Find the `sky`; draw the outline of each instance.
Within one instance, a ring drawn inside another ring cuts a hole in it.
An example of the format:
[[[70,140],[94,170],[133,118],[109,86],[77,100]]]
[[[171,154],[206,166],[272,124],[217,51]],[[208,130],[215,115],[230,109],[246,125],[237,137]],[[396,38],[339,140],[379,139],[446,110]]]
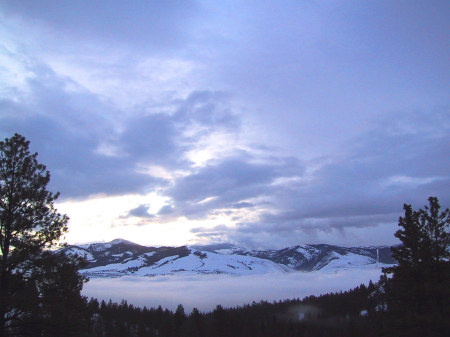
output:
[[[50,190],[62,193],[55,206],[70,217],[66,242],[79,243],[125,239],[145,245],[182,245],[227,242],[253,248],[281,248],[297,244],[324,243],[348,246],[386,245],[397,243],[394,235],[404,202],[422,209],[430,196],[437,196],[443,207],[450,207],[449,15],[450,1],[351,0],[281,1],[86,1],[0,0],[0,139],[10,137],[17,132],[31,141],[30,148],[51,173]]]

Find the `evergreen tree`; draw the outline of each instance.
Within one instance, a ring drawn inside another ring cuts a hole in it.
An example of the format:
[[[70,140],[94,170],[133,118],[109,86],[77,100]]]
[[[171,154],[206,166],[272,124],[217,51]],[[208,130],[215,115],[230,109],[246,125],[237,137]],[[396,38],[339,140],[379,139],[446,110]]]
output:
[[[67,231],[67,216],[59,214],[53,205],[59,194],[47,191],[47,186],[50,180],[50,175],[45,166],[37,162],[37,153],[29,154],[29,141],[16,133],[13,137],[0,142],[0,337],[12,335],[42,336],[83,335],[75,331],[75,327],[82,327],[78,319],[80,312],[75,315],[76,309],[85,307],[80,292],[84,279],[76,272],[82,263],[81,259],[51,252],[48,250],[57,247],[57,243],[63,233]],[[74,334],[66,328],[74,325]]]
[[[437,197],[429,197],[429,205],[415,212],[410,205],[404,205],[405,215],[398,220],[401,228],[394,235],[402,241],[402,246],[392,248],[393,256],[398,262],[396,266],[384,269],[387,274],[391,274],[392,278],[385,278],[385,298],[387,305],[387,331],[393,335],[414,336],[448,336],[450,332],[448,319],[450,315],[449,306],[450,293],[449,289],[450,279],[450,252],[449,248],[450,238],[449,230],[450,222],[450,213],[449,208],[440,213],[440,205]]]
[[[202,315],[197,308],[193,308],[193,309],[189,317],[188,324],[188,336],[193,337],[204,337],[203,328]]]
[[[185,312],[184,308],[182,304],[178,304],[177,308],[174,315],[174,326],[175,334],[178,336],[182,335],[181,334],[182,327],[187,318]]]

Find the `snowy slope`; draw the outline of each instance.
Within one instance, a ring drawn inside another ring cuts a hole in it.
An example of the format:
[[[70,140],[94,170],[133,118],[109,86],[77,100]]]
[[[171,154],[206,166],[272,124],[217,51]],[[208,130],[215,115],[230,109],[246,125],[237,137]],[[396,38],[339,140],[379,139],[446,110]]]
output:
[[[182,272],[186,273],[209,274],[224,274],[239,275],[258,274],[272,272],[286,272],[290,269],[270,261],[247,256],[231,255],[225,255],[209,252],[204,252],[188,248],[190,251],[190,255],[182,257],[174,256],[163,259],[154,265],[142,268],[137,271],[134,275],[147,276],[164,275]]]
[[[121,263],[112,263],[83,270],[82,272],[92,277],[118,277],[126,275],[145,276],[171,275],[177,273],[214,274],[246,275],[255,274],[260,274],[274,272],[287,272],[292,270],[285,266],[277,264],[271,261],[248,256],[232,255],[224,255],[211,252],[204,252],[189,248],[187,248],[189,254],[167,256],[149,264],[148,254],[134,259],[128,259]]]
[[[369,265],[372,265],[376,263],[376,260],[366,256],[358,255],[353,253],[349,253],[345,255],[342,255],[338,253],[333,253],[332,258],[329,263],[319,270],[327,271],[339,269],[357,268]]]
[[[81,272],[90,277],[119,277],[128,275],[139,276],[147,276],[170,275],[181,273],[186,274],[213,274],[246,275],[300,271],[311,271],[318,270],[329,271],[353,268],[364,268],[377,265],[377,251],[376,247],[362,248],[350,248],[327,245],[305,245],[290,247],[279,250],[250,250],[227,244],[206,246],[178,247],[149,247],[138,245],[128,241],[118,239],[108,243],[95,243],[87,245],[65,247],[66,254],[76,254],[80,256],[85,256],[88,262],[88,267]],[[380,247],[378,251],[383,258],[379,263],[391,263],[388,247]]]

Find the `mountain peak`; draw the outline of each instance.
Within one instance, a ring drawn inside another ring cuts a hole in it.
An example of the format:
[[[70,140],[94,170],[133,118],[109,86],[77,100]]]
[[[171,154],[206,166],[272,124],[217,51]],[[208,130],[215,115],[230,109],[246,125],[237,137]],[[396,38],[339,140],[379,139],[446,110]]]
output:
[[[121,243],[130,244],[134,244],[134,243],[124,239],[118,238],[113,240],[109,243],[114,244],[123,244]]]

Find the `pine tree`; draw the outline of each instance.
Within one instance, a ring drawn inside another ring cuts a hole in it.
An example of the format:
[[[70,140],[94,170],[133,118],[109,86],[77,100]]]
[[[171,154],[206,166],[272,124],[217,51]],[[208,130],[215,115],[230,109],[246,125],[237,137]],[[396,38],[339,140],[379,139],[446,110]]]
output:
[[[385,290],[386,294],[388,330],[394,335],[413,336],[447,336],[450,332],[448,319],[450,315],[449,308],[450,291],[449,293],[450,275],[449,247],[450,239],[449,229],[450,223],[450,212],[448,208],[441,213],[439,201],[436,197],[429,197],[429,205],[415,212],[410,205],[404,205],[405,215],[399,218],[399,230],[394,234],[402,242],[401,246],[392,248],[393,256],[398,262],[396,266],[384,269],[385,273],[393,276],[385,279]]]
[[[29,141],[16,133],[13,137],[0,142],[0,337],[20,334],[30,336],[52,336],[71,335],[68,330],[61,330],[61,326],[71,321],[81,327],[75,315],[75,308],[82,307],[83,301],[80,292],[84,279],[76,272],[82,263],[81,259],[60,254],[51,253],[49,249],[57,247],[57,243],[63,233],[67,231],[67,216],[58,213],[53,204],[60,194],[47,191],[47,186],[50,180],[50,175],[45,166],[37,161],[37,153],[30,154]],[[72,306],[66,306],[64,301],[69,301]]]
[[[175,334],[178,336],[182,335],[181,334],[182,327],[187,318],[185,312],[184,308],[182,304],[178,304],[177,308],[174,315],[174,326]]]

